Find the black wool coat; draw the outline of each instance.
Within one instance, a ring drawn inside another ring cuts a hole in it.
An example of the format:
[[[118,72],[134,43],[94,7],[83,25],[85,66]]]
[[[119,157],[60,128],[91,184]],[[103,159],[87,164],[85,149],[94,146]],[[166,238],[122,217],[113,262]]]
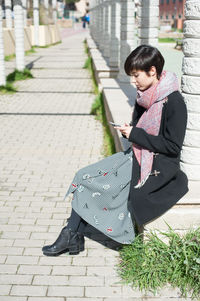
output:
[[[152,174],[141,188],[133,187],[137,184],[140,177],[140,167],[133,153],[133,160],[132,177],[128,202],[128,208],[136,223],[140,226],[145,224],[160,216],[176,203],[181,198],[188,192],[188,180],[185,174],[180,169],[180,154],[185,134],[187,119],[187,112],[185,103],[180,93],[177,91],[170,94],[167,101],[163,106],[161,122],[159,134],[158,136],[151,135],[141,128],[134,127],[143,113],[144,113],[145,109],[136,103],[133,115],[132,123],[133,127],[129,137],[129,141],[134,143],[153,152],[154,153],[154,157],[152,169]]]

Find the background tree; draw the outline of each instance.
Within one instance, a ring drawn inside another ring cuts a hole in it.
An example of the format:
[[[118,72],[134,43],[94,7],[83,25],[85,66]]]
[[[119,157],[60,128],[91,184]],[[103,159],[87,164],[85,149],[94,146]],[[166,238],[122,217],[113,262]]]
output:
[[[79,2],[79,0],[65,0],[65,10],[75,10],[76,9],[75,4],[75,2]]]
[[[68,4],[72,4],[76,2],[79,2],[81,0],[65,0],[65,3]]]

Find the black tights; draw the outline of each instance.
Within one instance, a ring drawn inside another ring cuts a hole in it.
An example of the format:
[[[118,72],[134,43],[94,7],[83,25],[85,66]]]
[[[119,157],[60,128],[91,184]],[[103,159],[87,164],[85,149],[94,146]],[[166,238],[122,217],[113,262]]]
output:
[[[85,228],[87,224],[87,222],[80,217],[73,209],[72,207],[71,215],[68,220],[67,228],[69,228],[74,232],[78,232],[83,233]]]

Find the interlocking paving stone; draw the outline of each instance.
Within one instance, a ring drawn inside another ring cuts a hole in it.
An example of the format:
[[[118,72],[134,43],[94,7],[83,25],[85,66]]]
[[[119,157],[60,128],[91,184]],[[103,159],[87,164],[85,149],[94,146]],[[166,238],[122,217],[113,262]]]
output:
[[[30,91],[33,93],[43,92],[62,93],[90,93],[92,92],[92,88],[91,79],[78,79],[80,78],[72,79],[61,79],[63,80],[53,78],[53,79],[48,78],[48,80],[41,79],[37,79],[33,78],[35,79],[22,81],[18,89],[20,91],[25,91],[25,93],[29,92]],[[37,95],[34,96],[37,97]],[[85,97],[84,94],[83,97]]]
[[[68,78],[75,79],[73,78],[80,79],[85,79],[90,78],[90,75],[88,73],[88,71],[83,69],[78,71],[73,69],[64,69],[60,70],[54,69],[47,69],[49,70],[43,69],[36,69],[36,68],[31,71],[34,77],[39,78],[60,78],[58,79],[64,78]]]
[[[103,131],[100,122],[90,115],[91,106],[95,98],[89,73],[83,68],[86,58],[83,42],[88,32],[79,28],[74,30],[63,29],[63,36],[67,36],[62,43],[46,49],[37,48],[35,53],[25,57],[26,64],[32,63],[32,72],[35,78],[15,83],[19,92],[11,95],[0,95],[0,120],[1,124],[0,139],[0,268],[0,301],[122,301],[141,300],[141,293],[121,284],[116,272],[116,265],[118,261],[118,252],[109,249],[93,240],[86,238],[86,250],[77,256],[71,256],[64,254],[56,258],[43,256],[41,248],[45,244],[53,242],[64,225],[71,211],[71,198],[64,200],[65,193],[77,170],[102,158]],[[15,67],[15,61],[6,62],[6,73],[12,72]],[[172,300],[176,300],[178,295],[172,294]],[[159,295],[159,301],[164,300]]]

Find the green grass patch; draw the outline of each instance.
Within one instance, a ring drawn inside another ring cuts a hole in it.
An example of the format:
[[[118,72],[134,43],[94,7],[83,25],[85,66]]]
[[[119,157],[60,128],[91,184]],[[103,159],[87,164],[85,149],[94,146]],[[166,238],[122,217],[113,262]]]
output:
[[[84,43],[85,54],[86,53],[89,57],[89,47],[88,49],[86,38],[83,43]]]
[[[147,239],[144,241],[138,235],[131,245],[124,246],[120,252],[120,262],[118,266],[118,271],[123,283],[131,284],[133,288],[146,292],[150,291],[154,293],[158,292],[162,288],[169,284],[173,287],[179,288],[183,297],[187,297],[189,293],[194,298],[200,298],[200,228],[189,231],[182,237],[170,228],[166,233],[159,232],[159,237],[154,231],[147,235]]]
[[[12,55],[5,56],[5,61],[9,61],[15,58],[15,54],[10,54]]]
[[[96,119],[100,121],[102,123],[103,129],[103,155],[106,157],[111,155],[115,153],[116,152],[115,147],[114,140],[111,134],[107,121],[105,113],[104,103],[103,101],[103,97],[102,93],[99,93],[96,97],[94,102],[92,105],[91,112],[89,112],[93,115],[96,115]]]
[[[96,115],[96,119],[100,121],[102,123],[103,129],[103,155],[106,157],[111,155],[115,153],[116,152],[115,147],[114,140],[109,128],[106,117],[102,93],[99,92],[97,83],[95,77],[93,68],[92,63],[92,59],[89,55],[89,48],[88,50],[86,39],[84,42],[85,50],[85,52],[88,56],[83,67],[84,69],[88,69],[89,73],[90,73],[93,85],[93,92],[96,96],[96,97],[92,105],[91,111],[90,114],[95,115]]]
[[[84,67],[83,65],[83,69],[90,69],[92,65],[92,58],[90,57],[88,57],[85,62]]]
[[[17,89],[10,83],[6,83],[6,85],[4,86],[0,86],[0,93],[3,94],[7,94],[5,93],[11,94],[17,92]]]
[[[36,48],[32,46],[30,50],[25,51],[25,55],[29,55],[33,53],[36,53],[35,49]]]
[[[88,70],[90,73],[92,81],[93,87],[93,93],[96,95],[98,95],[99,91],[98,92],[98,87],[95,77],[93,68],[92,63],[92,58],[89,56],[86,60],[84,65],[83,68],[84,69],[88,69]]]
[[[25,55],[29,55],[33,53],[36,53],[35,48],[36,47],[31,47],[31,49],[27,51],[25,51]],[[15,54],[10,54],[12,55],[5,56],[5,61],[9,61],[14,59],[16,56]]]
[[[24,71],[20,71],[16,69],[15,71],[9,74],[6,78],[6,85],[4,86],[0,86],[0,93],[3,94],[9,93],[13,93],[17,92],[17,88],[14,87],[14,82],[21,80],[25,80],[31,78],[33,78],[33,76],[30,71],[29,69],[25,68]]]
[[[84,40],[84,44],[85,52],[88,56],[88,57],[85,62],[83,68],[84,69],[88,69],[88,70],[90,73],[93,85],[93,92],[96,96],[97,95],[99,94],[97,82],[96,81],[94,72],[92,63],[92,59],[90,55],[89,54],[89,48],[88,48],[86,40]]]
[[[24,71],[20,71],[16,69],[16,70],[8,75],[6,79],[8,83],[12,83],[16,81],[23,80],[30,78],[33,78],[33,76],[30,71],[29,69],[25,68]]]
[[[160,38],[157,40],[161,43],[175,43],[176,42],[174,38]]]
[[[58,42],[50,44],[43,46],[34,46],[34,48],[49,48],[49,47],[57,45],[62,43],[62,41],[58,41]]]

